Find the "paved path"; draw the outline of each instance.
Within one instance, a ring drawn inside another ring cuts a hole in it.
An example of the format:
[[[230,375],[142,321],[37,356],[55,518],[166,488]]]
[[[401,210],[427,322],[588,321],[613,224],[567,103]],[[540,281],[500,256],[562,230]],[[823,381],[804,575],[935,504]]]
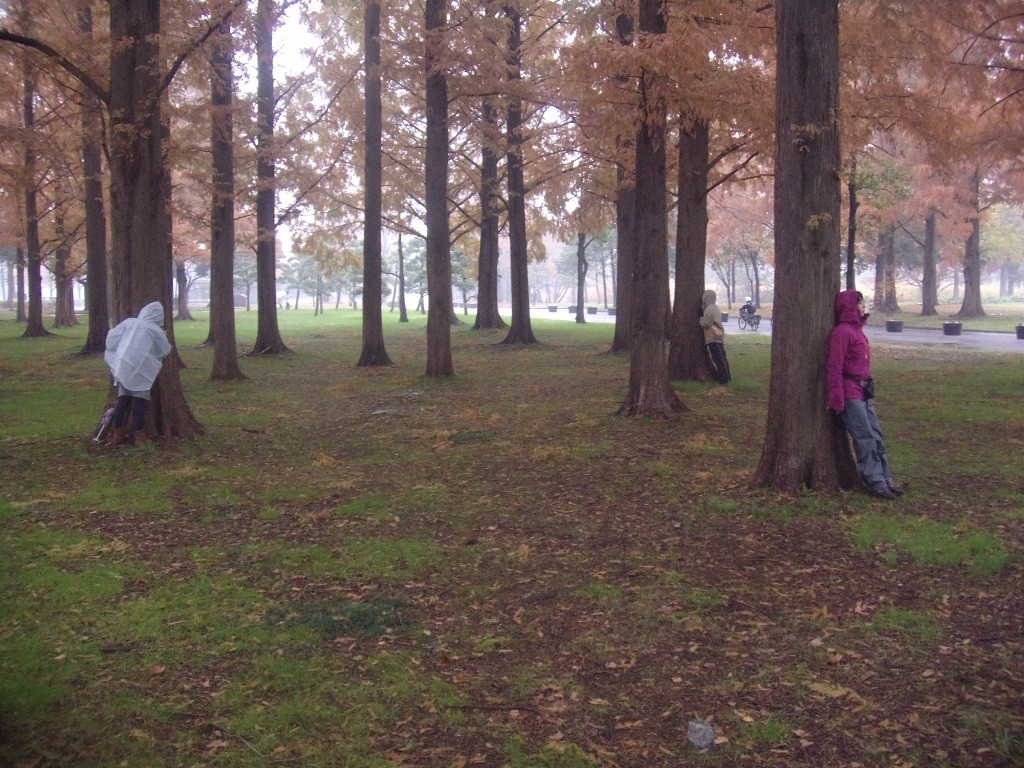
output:
[[[906,329],[901,332],[887,332],[884,326],[874,326],[868,325],[867,334],[871,343],[886,343],[904,345],[956,346],[994,352],[1024,352],[1024,340],[1018,340],[1015,333],[978,331],[962,331],[960,336],[945,336],[940,329]]]
[[[887,332],[884,323],[878,324],[869,324],[866,329],[870,342],[882,344],[950,346],[968,348],[994,352],[1017,352],[1024,353],[1024,340],[1018,340],[1013,332],[962,331],[961,336],[945,336],[941,329],[906,329],[899,333]],[[534,318],[575,321],[575,314],[568,312],[567,308],[561,306],[558,312],[552,313],[543,308],[534,307],[531,313]],[[595,315],[586,315],[587,322],[612,323],[616,319],[602,310]],[[725,325],[727,333],[740,335],[755,332],[747,331],[740,331],[736,323],[736,314],[731,314]],[[761,322],[757,333],[763,335],[771,335],[771,323],[766,319]]]

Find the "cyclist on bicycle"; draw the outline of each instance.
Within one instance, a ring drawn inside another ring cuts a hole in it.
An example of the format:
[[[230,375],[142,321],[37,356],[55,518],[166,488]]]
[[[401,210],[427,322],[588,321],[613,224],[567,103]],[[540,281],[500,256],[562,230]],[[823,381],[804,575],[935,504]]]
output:
[[[756,307],[751,297],[745,297],[745,303],[740,307],[739,311],[740,315],[747,319],[751,318],[756,312]]]

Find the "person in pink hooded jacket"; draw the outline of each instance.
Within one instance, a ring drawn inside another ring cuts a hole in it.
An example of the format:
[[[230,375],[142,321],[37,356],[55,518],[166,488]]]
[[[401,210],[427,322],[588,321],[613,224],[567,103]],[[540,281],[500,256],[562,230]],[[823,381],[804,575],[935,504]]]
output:
[[[830,337],[827,370],[828,408],[839,414],[853,442],[858,468],[865,486],[873,496],[886,499],[895,499],[903,492],[894,484],[886,456],[885,440],[873,402],[874,395],[870,363],[870,346],[863,329],[868,317],[862,293],[855,290],[846,290],[839,293],[835,300],[835,324]]]

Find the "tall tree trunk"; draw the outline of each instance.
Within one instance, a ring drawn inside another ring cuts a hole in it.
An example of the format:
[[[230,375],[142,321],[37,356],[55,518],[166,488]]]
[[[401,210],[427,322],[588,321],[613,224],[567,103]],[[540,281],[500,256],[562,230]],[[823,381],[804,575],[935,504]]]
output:
[[[364,12],[365,142],[364,171],[363,291],[362,328],[362,350],[357,365],[363,367],[390,365],[391,361],[386,350],[383,332],[382,305],[382,248],[381,239],[382,217],[382,134],[381,53],[380,44],[381,6],[379,0],[367,0]]]
[[[500,142],[500,129],[494,97],[484,96],[482,105],[481,170],[480,202],[481,208],[480,239],[478,263],[478,290],[477,313],[473,329],[501,329],[507,326],[499,311],[498,301],[499,215],[501,205],[498,173],[499,157],[494,147]],[[486,0],[485,13],[487,17],[494,17],[497,4],[496,0]],[[498,41],[490,40],[492,44],[497,47]]]
[[[74,309],[73,278],[70,272],[71,246],[67,240],[65,228],[65,218],[62,210],[58,209],[54,217],[54,234],[58,243],[55,249],[53,270],[56,298],[53,328],[68,328],[78,324]]]
[[[134,315],[149,302],[160,301],[165,309],[165,322],[172,344],[169,240],[169,212],[165,195],[160,94],[160,0],[111,0],[111,66],[110,73],[112,241],[114,320],[119,321]],[[177,365],[165,363],[154,385],[147,415],[147,432],[167,439],[191,437],[204,431],[192,413],[185,398]]]
[[[400,314],[399,319],[400,323],[409,323],[406,299],[406,290],[404,264],[404,254],[402,234],[398,234],[398,267],[399,271],[398,284],[398,298]]]
[[[454,372],[451,345],[451,318],[453,313],[448,202],[448,91],[443,52],[447,49],[444,33],[448,12],[447,0],[425,0],[426,57],[426,173],[425,221],[427,229],[426,257],[429,300],[427,327],[427,360],[426,375],[431,376],[452,376]]]
[[[628,393],[619,410],[619,415],[668,417],[687,409],[671,387],[665,359],[668,271],[667,252],[666,149],[666,105],[658,76],[644,68],[640,76],[640,120],[636,142],[636,216],[634,239],[636,243],[631,313],[632,339],[630,350],[630,376]],[[668,29],[664,0],[640,0],[638,21],[640,33],[650,36],[664,35]]]
[[[82,97],[82,113],[81,120],[86,232],[86,277],[87,281],[86,304],[88,320],[88,333],[81,354],[101,353],[105,348],[105,338],[110,326],[107,266],[107,243],[105,206],[103,194],[102,151],[102,129],[100,119],[100,106],[95,96],[87,90]],[[91,6],[85,1],[77,9],[82,36],[89,42],[93,36],[93,22]]]
[[[211,38],[210,60],[211,78],[211,139],[213,198],[211,208],[210,319],[211,332],[213,336],[213,354],[211,380],[232,381],[245,379],[238,363],[234,297],[234,265],[235,243],[234,210],[233,46],[230,19],[222,22],[219,29]]]
[[[856,247],[857,215],[859,205],[858,196],[857,157],[855,153],[851,162],[851,168],[847,186],[848,190],[848,223],[846,261],[846,290],[856,290],[855,251]]]
[[[600,265],[601,269],[600,271],[601,289],[603,297],[603,304],[606,311],[609,307],[608,273],[607,253],[602,253]]]
[[[500,254],[499,241],[499,211],[500,203],[498,171],[498,157],[489,140],[485,138],[482,153],[481,184],[481,221],[478,266],[478,302],[476,319],[472,329],[501,329],[507,326],[498,308],[498,263]],[[484,101],[484,120],[488,130],[497,126],[496,112],[490,100]]]
[[[776,106],[775,236],[776,275],[767,424],[762,454],[754,478],[755,484],[792,492],[802,487],[832,491],[842,487],[854,487],[860,482],[846,434],[839,420],[826,408],[826,369],[828,342],[834,322],[834,299],[840,285],[839,229],[841,197],[838,83],[839,79],[839,35],[838,0],[778,0],[775,7],[777,43]]]
[[[633,268],[635,261],[635,244],[633,238],[636,214],[636,196],[635,181],[632,174],[620,165],[617,169],[616,217],[616,268],[617,277],[613,281],[615,288],[615,302],[616,317],[612,343],[609,352],[616,353],[629,351],[632,337],[631,324],[631,316],[633,281]]]
[[[174,260],[173,262],[177,299],[177,313],[175,319],[177,321],[193,321],[195,318],[191,314],[189,307],[189,281],[185,263],[184,261]],[[212,319],[207,343],[213,344],[214,330],[212,326]]]
[[[291,352],[280,336],[277,311],[276,264],[276,148],[274,140],[275,114],[273,33],[277,18],[274,0],[258,0],[256,19],[257,99],[257,174],[256,217],[257,239],[256,250],[257,272],[257,334],[252,355],[277,355]]]
[[[42,296],[42,258],[39,229],[39,219],[37,199],[36,158],[34,127],[34,107],[36,84],[32,64],[26,60],[23,69],[23,124],[26,130],[26,140],[24,154],[24,204],[27,263],[26,267],[28,287],[28,305],[27,324],[23,337],[40,337],[50,335],[43,325]]]
[[[896,292],[895,275],[895,230],[889,227],[880,236],[880,241],[882,245],[883,271],[883,299],[881,309],[887,314],[900,313]]]
[[[877,250],[875,258],[875,267],[873,308],[878,311],[882,311],[884,306],[885,298],[885,279],[886,263],[885,240],[884,232],[879,232],[877,236]]]
[[[971,227],[971,232],[966,242],[963,269],[963,299],[961,307],[955,317],[962,318],[972,318],[986,316],[982,303],[981,288],[980,221],[980,168],[975,168],[971,178],[970,187],[972,214],[968,220]]]
[[[171,108],[169,88],[165,88],[160,95],[161,157],[161,178],[163,203],[159,221],[157,225],[163,227],[165,232],[165,274],[167,299],[165,305],[166,310],[173,314],[174,272],[175,268],[172,208],[173,188],[171,175],[166,166],[167,157],[166,153],[171,141]],[[173,322],[169,322],[164,330],[173,347],[163,362],[164,366],[173,365],[181,369],[186,367],[175,344]],[[188,284],[187,279],[184,283],[187,309],[187,292]]]
[[[21,323],[27,322],[27,318],[26,303],[27,299],[26,292],[26,253],[24,248],[19,244],[16,248],[16,289],[17,293],[16,304],[16,322]]]
[[[755,308],[760,308],[761,304],[760,299],[760,292],[761,288],[760,281],[759,265],[758,261],[759,257],[759,252],[755,251],[750,251],[749,256],[753,272],[753,283],[754,281],[752,296]]]
[[[710,132],[707,120],[691,118],[689,124],[685,116],[680,121],[678,157],[678,209],[676,238],[674,303],[670,332],[670,340],[667,366],[670,379],[708,382],[717,380],[705,347],[703,330],[697,322],[703,311],[702,298],[705,287],[705,270],[708,220],[707,201]]]
[[[577,277],[576,300],[576,315],[575,322],[579,324],[586,324],[585,313],[586,295],[585,282],[588,269],[588,264],[586,258],[586,236],[582,231],[577,234]]]
[[[631,309],[633,284],[635,209],[636,189],[632,171],[635,167],[634,137],[618,136],[616,140],[617,152],[616,179],[616,269],[618,276],[614,282],[616,287],[615,294],[616,319],[610,353],[629,351],[632,336],[631,321]],[[632,46],[634,37],[634,19],[629,13],[619,13],[616,18],[617,43],[624,46]],[[629,79],[622,75],[619,82],[626,83]],[[632,162],[627,162],[623,155],[629,155]]]
[[[521,81],[521,34],[522,20],[518,8],[508,3],[503,9],[509,24],[507,83],[510,92],[507,101],[507,153],[506,158],[508,193],[508,222],[510,242],[510,262],[512,305],[510,330],[502,343],[507,344],[521,343],[530,344],[537,342],[532,330],[530,303],[525,205],[525,186],[523,164],[522,99],[519,92]]]

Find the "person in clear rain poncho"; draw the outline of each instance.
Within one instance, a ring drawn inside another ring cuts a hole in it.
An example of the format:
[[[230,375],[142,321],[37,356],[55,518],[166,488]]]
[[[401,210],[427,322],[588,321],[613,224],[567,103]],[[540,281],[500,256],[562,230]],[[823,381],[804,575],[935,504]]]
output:
[[[160,302],[153,302],[143,307],[136,318],[127,318],[108,332],[104,357],[119,392],[112,420],[114,427],[108,444],[116,446],[130,441],[137,445],[145,441],[144,422],[151,389],[161,369],[163,360],[172,349],[163,330],[164,310]],[[130,410],[130,422],[126,427],[125,420]]]

